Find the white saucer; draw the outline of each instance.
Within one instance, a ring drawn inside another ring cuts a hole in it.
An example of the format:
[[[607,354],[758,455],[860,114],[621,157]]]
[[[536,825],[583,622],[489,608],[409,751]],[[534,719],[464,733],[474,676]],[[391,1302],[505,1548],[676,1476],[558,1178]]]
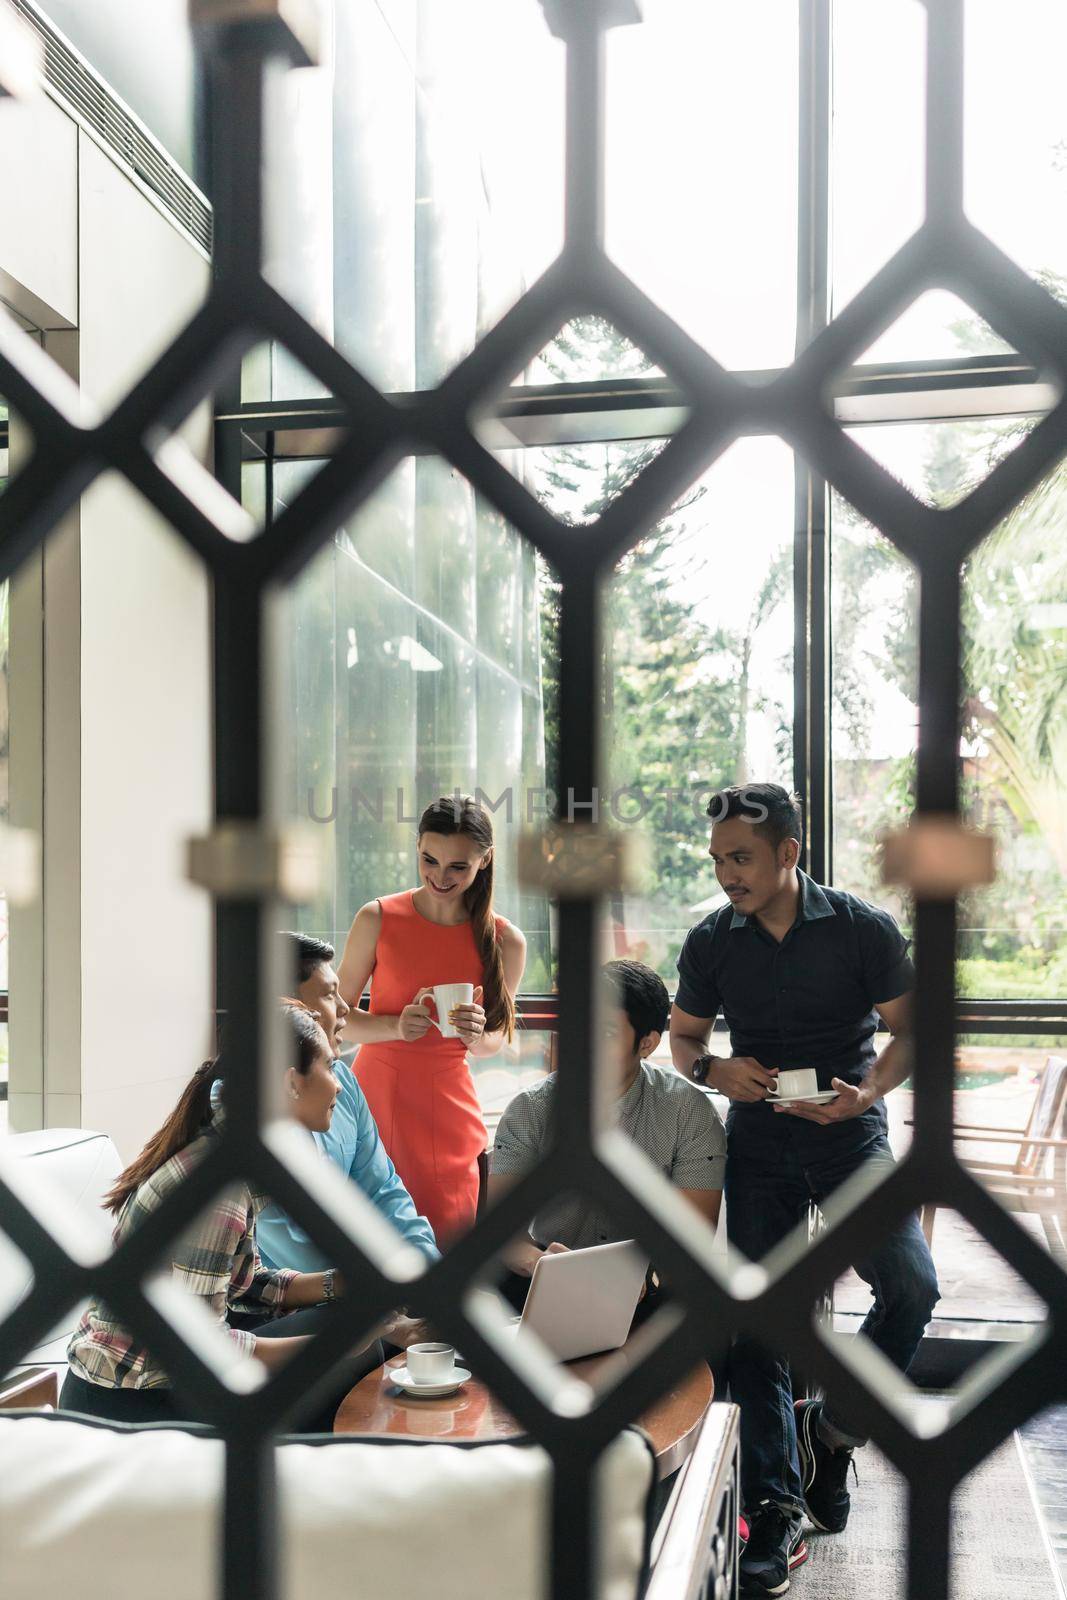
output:
[[[768,1096],[766,1103],[783,1105],[820,1104],[838,1098],[838,1090],[824,1090],[811,1095],[783,1097],[773,1096]]]
[[[391,1382],[408,1394],[426,1397],[438,1397],[452,1393],[470,1379],[471,1371],[459,1367],[455,1367],[452,1379],[443,1383],[431,1384],[414,1382],[405,1366],[389,1370],[388,1377]]]

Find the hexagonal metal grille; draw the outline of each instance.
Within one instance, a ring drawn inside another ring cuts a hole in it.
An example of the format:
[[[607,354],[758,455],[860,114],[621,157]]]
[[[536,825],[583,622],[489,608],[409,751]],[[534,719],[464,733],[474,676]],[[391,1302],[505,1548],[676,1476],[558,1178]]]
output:
[[[542,0],[548,23],[568,48],[566,242],[559,259],[444,382],[402,411],[376,392],[261,277],[261,193],[245,178],[262,164],[262,79],[267,58],[298,48],[277,7],[236,0],[193,8],[215,18],[207,47],[216,81],[216,280],[207,303],[167,352],[103,422],[86,423],[73,390],[9,320],[0,321],[0,390],[34,432],[35,453],[0,501],[0,575],[10,575],[103,470],[118,469],[163,515],[209,567],[215,588],[217,818],[254,824],[263,818],[262,612],[268,587],[291,578],[412,447],[448,458],[553,565],[561,581],[561,786],[582,802],[598,783],[600,587],[615,562],[739,433],[776,432],[916,564],[921,581],[918,813],[957,813],[961,561],[1067,451],[1067,402],[1063,400],[966,500],[946,511],[923,506],[845,435],[824,402],[826,387],[920,291],[935,285],[960,294],[1037,367],[1067,389],[1067,312],[968,223],[962,205],[962,0],[924,0],[928,16],[927,212],[921,228],[838,317],[814,334],[793,365],[761,390],[739,384],[634,286],[603,253],[603,73],[605,31],[641,20],[637,0]],[[915,1142],[888,1181],[746,1296],[729,1293],[658,1203],[655,1193],[594,1130],[592,1072],[569,1071],[559,1082],[557,1143],[547,1159],[405,1296],[461,1345],[554,1461],[552,1593],[559,1600],[594,1594],[592,1469],[608,1441],[691,1364],[743,1326],[767,1332],[860,1419],[909,1482],[909,1596],[948,1600],[950,1504],[955,1487],[1017,1424],[1064,1393],[1067,1277],[956,1161],[953,1146],[955,900],[922,900],[916,909]],[[272,1434],[328,1363],[398,1298],[398,1288],[351,1233],[317,1204],[260,1133],[261,963],[255,958],[266,899],[220,900],[217,932],[236,1040],[229,1123],[216,1151],[165,1206],[101,1268],[84,1267],[18,1196],[16,1183],[0,1182],[6,1230],[35,1266],[35,1288],[0,1328],[0,1371],[14,1363],[77,1298],[97,1291],[160,1353],[178,1384],[215,1420],[227,1439],[225,1600],[277,1593]],[[871,1235],[929,1199],[958,1209],[1049,1303],[1048,1330],[988,1392],[972,1391],[939,1434],[920,1438],[861,1374],[839,1360],[812,1328],[811,1305]],[[649,1360],[581,1418],[563,1416],[506,1364],[461,1307],[462,1290],[552,1189],[578,1185],[653,1245],[689,1313]],[[467,420],[573,314],[598,312],[632,337],[680,386],[692,412],[650,467],[577,540],[478,442]],[[153,1260],[226,1179],[249,1176],[310,1224],[361,1292],[334,1329],[257,1396],[234,1394],[207,1369],[140,1287]],[[247,350],[267,338],[280,340],[347,408],[352,428],[342,448],[261,539],[243,545],[226,536],[227,510],[202,468],[159,444]],[[559,904],[561,1052],[570,1063],[593,1062],[597,901],[588,895]],[[805,26],[826,28],[826,0],[804,0]]]

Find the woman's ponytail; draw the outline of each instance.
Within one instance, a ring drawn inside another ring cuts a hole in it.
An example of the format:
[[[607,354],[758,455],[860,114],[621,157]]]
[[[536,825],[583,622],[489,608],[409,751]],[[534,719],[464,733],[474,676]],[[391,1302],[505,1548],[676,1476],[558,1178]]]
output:
[[[483,1008],[486,1014],[486,1032],[502,1030],[508,1042],[513,1039],[515,1028],[515,1007],[504,979],[502,949],[497,935],[496,922],[492,907],[493,885],[493,860],[491,856],[486,866],[480,869],[471,888],[466,892],[465,901],[470,914],[472,929],[482,960],[483,970]]]

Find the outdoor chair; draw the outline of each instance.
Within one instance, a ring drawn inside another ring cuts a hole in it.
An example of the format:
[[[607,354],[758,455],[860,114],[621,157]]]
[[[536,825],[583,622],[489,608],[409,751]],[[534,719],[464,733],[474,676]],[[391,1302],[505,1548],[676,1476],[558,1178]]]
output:
[[[1015,1147],[1014,1160],[1002,1162],[981,1158],[961,1159],[961,1164],[982,1181],[987,1189],[1007,1210],[1039,1216],[1052,1256],[1067,1269],[1067,1058],[1052,1056],[1045,1062],[1026,1130],[958,1124],[954,1133],[958,1141]],[[927,1241],[931,1243],[937,1207],[935,1202],[922,1207],[922,1225]]]

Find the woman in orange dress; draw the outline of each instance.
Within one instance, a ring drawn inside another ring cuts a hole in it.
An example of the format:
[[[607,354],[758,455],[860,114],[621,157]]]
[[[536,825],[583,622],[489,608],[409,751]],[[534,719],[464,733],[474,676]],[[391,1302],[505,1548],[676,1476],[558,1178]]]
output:
[[[473,1225],[478,1201],[478,1158],[485,1147],[486,1131],[468,1064],[468,1056],[492,1056],[514,1032],[514,998],[524,969],[526,946],[522,932],[492,911],[494,834],[489,813],[472,798],[439,798],[423,813],[418,826],[419,887],[364,904],[352,924],[339,968],[340,990],[351,1009],[345,1035],[359,1046],[353,1067],[389,1154],[414,1203],[442,1243]],[[450,1018],[460,1037],[443,1038],[425,997],[434,986],[470,982],[474,987],[474,1003],[455,1008]],[[370,985],[370,1012],[357,1009],[368,978]]]

